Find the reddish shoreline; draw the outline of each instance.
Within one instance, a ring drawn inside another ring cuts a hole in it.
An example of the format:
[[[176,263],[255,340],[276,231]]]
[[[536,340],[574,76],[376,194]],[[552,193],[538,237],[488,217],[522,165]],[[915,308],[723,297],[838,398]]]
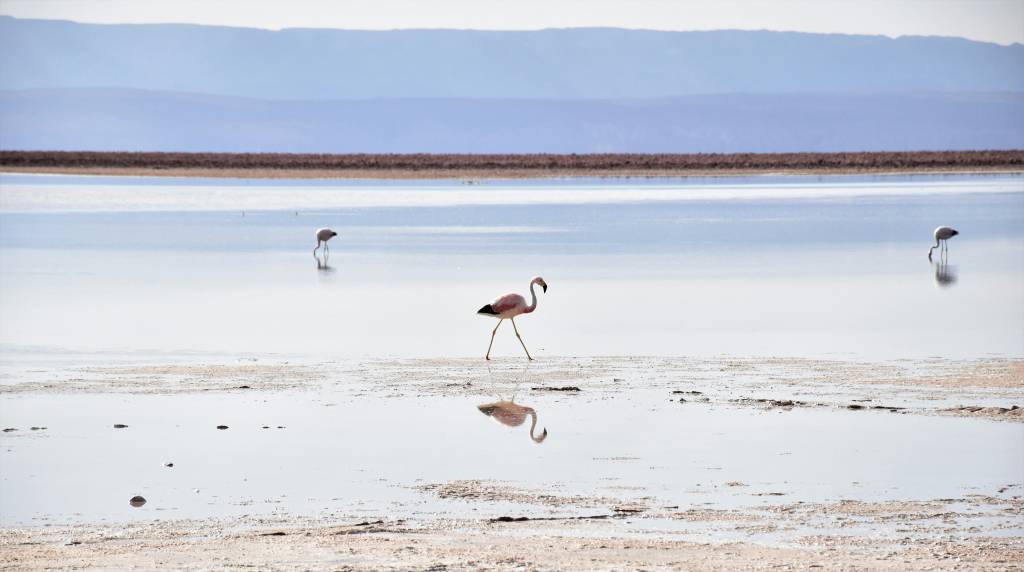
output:
[[[572,155],[531,154],[504,155],[438,154],[292,154],[0,151],[0,170],[13,172],[113,175],[272,178],[377,178],[392,179],[437,178],[482,179],[494,178],[719,176],[765,174],[839,174],[1024,172],[1024,150],[1004,151],[953,151],[929,152],[710,154],[594,154]]]

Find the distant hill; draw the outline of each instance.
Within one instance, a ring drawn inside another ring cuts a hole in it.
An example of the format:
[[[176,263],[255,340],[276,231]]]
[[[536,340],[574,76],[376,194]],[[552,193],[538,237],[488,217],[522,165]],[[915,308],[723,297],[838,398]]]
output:
[[[50,150],[122,150],[260,152],[376,152],[499,153],[847,151],[979,149],[1024,149],[1024,94],[883,94],[879,95],[787,94],[703,95],[669,98],[602,100],[457,99],[417,99],[286,101],[117,89],[63,89],[0,92],[0,148]]]
[[[620,99],[730,93],[807,93],[870,94],[921,92],[1024,92],[1024,45],[1003,46],[954,38],[861,36],[754,31],[666,32],[614,29],[559,29],[523,32],[450,30],[355,31],[311,29],[265,30],[187,25],[103,25],[0,17],[0,89],[111,87],[276,99],[310,100],[404,98]]]
[[[1003,46],[953,38],[860,36],[752,31],[666,32],[614,29],[564,29],[516,32],[453,30],[364,31],[293,29],[279,31],[187,25],[99,25],[0,17],[0,145],[1,149],[437,153],[709,152],[962,150],[1024,148],[1024,45]]]

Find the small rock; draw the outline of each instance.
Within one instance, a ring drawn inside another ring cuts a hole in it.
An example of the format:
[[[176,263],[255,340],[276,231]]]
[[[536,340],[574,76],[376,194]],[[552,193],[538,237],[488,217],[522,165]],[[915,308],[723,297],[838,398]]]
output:
[[[17,429],[15,428],[4,428],[2,431],[6,433],[6,432],[10,432],[17,431]]]
[[[121,429],[126,428],[129,426],[125,424],[115,424],[114,423],[113,428],[117,429]]]
[[[200,489],[198,488],[194,488],[196,489],[193,489],[194,494],[198,494],[200,493]]]
[[[134,496],[129,500],[130,505],[134,507],[140,507],[144,505],[147,501],[144,497],[140,496]]]
[[[218,425],[217,427],[216,425],[216,429],[221,430],[225,430],[229,428],[227,425]]]
[[[34,427],[30,427],[30,430],[35,431],[41,430],[45,430],[48,428],[46,427],[32,426]]]
[[[164,465],[166,467],[171,468],[169,467],[174,467],[174,463],[172,462],[165,462]]]

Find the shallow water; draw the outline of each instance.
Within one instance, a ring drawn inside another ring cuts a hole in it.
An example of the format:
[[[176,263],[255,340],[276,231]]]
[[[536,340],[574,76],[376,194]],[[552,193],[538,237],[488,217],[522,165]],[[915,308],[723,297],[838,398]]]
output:
[[[298,363],[395,356],[482,356],[493,321],[473,314],[479,306],[541,274],[550,285],[536,312],[517,321],[534,355],[772,355],[882,358],[1024,356],[1024,177],[750,178],[705,180],[536,181],[463,185],[454,182],[382,183],[207,181],[1,175],[0,182],[0,363],[6,384],[107,363],[194,363],[212,356]],[[529,439],[528,424],[507,428],[476,409],[485,400],[458,394],[420,398],[346,393],[327,382],[303,390],[154,395],[5,393],[0,401],[0,423],[19,430],[0,435],[0,525],[248,515],[491,516],[607,512],[609,506],[557,506],[444,500],[415,486],[476,478],[559,496],[583,495],[660,506],[729,508],[806,501],[958,498],[1020,481],[1022,429],[1018,423],[829,409],[781,411],[670,402],[666,393],[643,388],[614,399],[549,394],[520,396],[550,433],[541,445]],[[926,260],[933,227],[951,223],[963,233],[951,242],[948,264]],[[324,225],[339,230],[326,267],[311,254],[313,230]],[[521,356],[507,323],[494,344],[497,356]],[[127,503],[136,493],[149,499],[141,509]]]
[[[551,286],[535,313],[516,320],[534,355],[742,355],[849,356],[858,358],[1024,356],[1024,178],[1019,176],[777,177],[731,179],[495,182],[472,187],[454,182],[411,182],[207,181],[4,175],[0,177],[0,346],[5,360],[30,347],[95,352],[207,352],[231,355],[280,354],[332,359],[373,356],[475,356],[484,352],[494,322],[473,313],[499,293],[525,290],[530,276],[542,275]],[[926,260],[933,227],[953,224],[963,233],[951,241],[948,264]],[[312,258],[312,232],[322,225],[338,230],[326,268]],[[522,352],[511,333],[498,331],[497,356]]]
[[[529,438],[530,420],[509,428],[482,414],[476,406],[504,397],[358,398],[326,388],[317,391],[146,396],[96,395],[30,395],[5,397],[4,424],[20,430],[3,435],[0,525],[285,514],[310,516],[357,515],[425,518],[608,513],[609,505],[636,502],[650,507],[723,508],[838,500],[926,500],[992,493],[1003,485],[1021,482],[1022,424],[888,413],[746,409],[670,402],[662,392],[632,392],[628,400],[528,394],[516,400],[537,410],[537,435],[546,427],[549,435],[539,445]],[[556,496],[612,497],[613,501],[558,506],[451,500],[413,489],[419,485],[477,479]],[[128,500],[138,494],[149,501],[141,508],[130,507]]]

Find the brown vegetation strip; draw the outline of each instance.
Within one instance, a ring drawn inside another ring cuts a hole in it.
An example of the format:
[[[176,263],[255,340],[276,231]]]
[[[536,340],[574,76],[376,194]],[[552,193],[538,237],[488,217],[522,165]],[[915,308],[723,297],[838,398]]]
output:
[[[542,175],[547,173],[594,174],[607,175],[652,172],[662,174],[694,172],[702,173],[769,170],[804,171],[852,171],[963,170],[1024,169],[1024,150],[1003,151],[957,151],[923,152],[685,154],[302,154],[256,153],[59,152],[47,151],[0,151],[0,167],[21,171],[35,169],[45,170],[64,169],[92,170],[131,169],[180,172],[184,170],[229,171],[309,171],[327,176],[334,172],[341,177],[353,173],[385,175],[396,172],[457,174],[463,172],[512,174],[520,172]]]

